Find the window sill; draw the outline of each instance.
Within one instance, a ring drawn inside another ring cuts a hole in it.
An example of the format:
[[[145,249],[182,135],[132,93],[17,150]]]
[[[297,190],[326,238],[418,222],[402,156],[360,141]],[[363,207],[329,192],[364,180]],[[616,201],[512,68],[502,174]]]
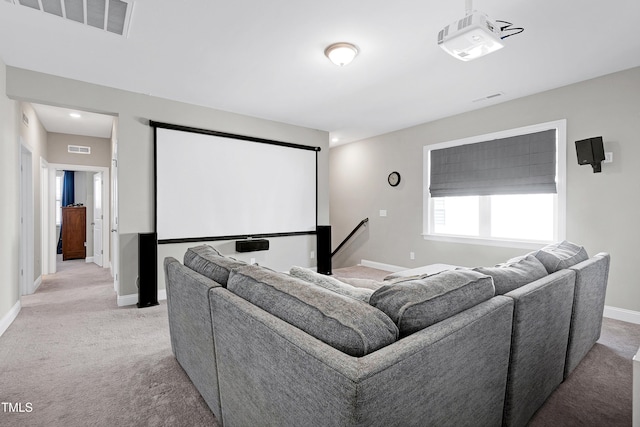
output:
[[[453,243],[489,246],[525,249],[530,249],[534,250],[539,249],[548,244],[553,243],[552,241],[533,241],[513,240],[491,239],[484,238],[463,236],[443,235],[423,234],[423,238],[426,240]]]

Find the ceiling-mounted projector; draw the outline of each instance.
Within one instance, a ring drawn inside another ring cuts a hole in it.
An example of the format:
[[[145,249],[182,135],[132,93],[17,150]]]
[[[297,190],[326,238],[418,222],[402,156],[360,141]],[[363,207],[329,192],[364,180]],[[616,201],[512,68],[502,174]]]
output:
[[[504,46],[501,35],[502,31],[484,14],[474,10],[472,13],[468,13],[465,17],[448,25],[441,30],[438,35],[438,45],[451,55],[463,61],[469,61],[500,49]]]

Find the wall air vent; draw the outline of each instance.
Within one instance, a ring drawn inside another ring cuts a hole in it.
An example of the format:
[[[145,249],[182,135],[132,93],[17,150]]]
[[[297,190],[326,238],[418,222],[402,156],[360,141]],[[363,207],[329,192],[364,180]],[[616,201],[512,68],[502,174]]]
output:
[[[90,154],[91,152],[91,148],[87,146],[68,145],[68,151],[69,153],[78,154]]]
[[[9,1],[17,5],[21,5],[83,24],[126,37],[128,33],[133,6],[133,0],[17,0]]]

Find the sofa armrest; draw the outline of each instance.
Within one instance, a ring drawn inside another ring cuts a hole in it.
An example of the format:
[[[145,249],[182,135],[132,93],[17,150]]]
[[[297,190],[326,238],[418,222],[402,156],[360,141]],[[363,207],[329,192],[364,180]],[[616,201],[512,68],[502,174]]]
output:
[[[209,305],[209,289],[221,287],[218,283],[203,276],[184,266],[174,258],[168,257],[164,262],[167,297],[168,316],[172,350],[177,360],[187,374],[217,418],[221,420],[221,413],[211,316]]]
[[[566,379],[600,337],[610,262],[610,257],[608,253],[600,253],[570,268],[576,273],[575,290],[567,356],[564,375]]]
[[[472,308],[363,357],[353,357],[339,351],[251,304],[225,289],[215,288],[210,291],[221,399],[224,423],[231,425],[320,425],[328,426],[383,425],[499,425],[501,421],[510,341],[512,314],[512,301],[504,297],[495,297]]]
[[[575,280],[575,272],[568,270],[561,270],[505,294],[514,300],[514,315],[511,354],[509,365],[509,376],[506,391],[504,426],[521,426],[526,424],[536,411],[562,381],[568,340]]]

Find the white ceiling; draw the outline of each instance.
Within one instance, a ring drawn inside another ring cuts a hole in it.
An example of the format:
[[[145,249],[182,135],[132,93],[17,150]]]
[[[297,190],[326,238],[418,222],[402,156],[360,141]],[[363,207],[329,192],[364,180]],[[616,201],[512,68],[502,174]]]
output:
[[[113,117],[106,115],[77,110],[63,108],[33,103],[32,105],[43,127],[49,132],[88,136],[102,138],[110,138],[112,131]],[[71,115],[80,115],[80,117],[75,117]]]
[[[175,100],[327,131],[341,142],[354,141],[640,65],[640,0],[476,0],[473,6],[495,20],[507,20],[526,31],[505,40],[506,48],[472,62],[462,62],[446,54],[436,44],[438,30],[464,16],[464,0],[348,0],[301,1],[297,0],[236,0],[232,1],[192,0],[185,2],[162,0],[135,0],[127,38],[11,3],[12,0],[0,0],[0,57],[8,65]],[[353,42],[361,52],[351,65],[339,69],[322,55],[326,45],[341,41]],[[473,101],[499,92],[505,95],[489,100]]]

